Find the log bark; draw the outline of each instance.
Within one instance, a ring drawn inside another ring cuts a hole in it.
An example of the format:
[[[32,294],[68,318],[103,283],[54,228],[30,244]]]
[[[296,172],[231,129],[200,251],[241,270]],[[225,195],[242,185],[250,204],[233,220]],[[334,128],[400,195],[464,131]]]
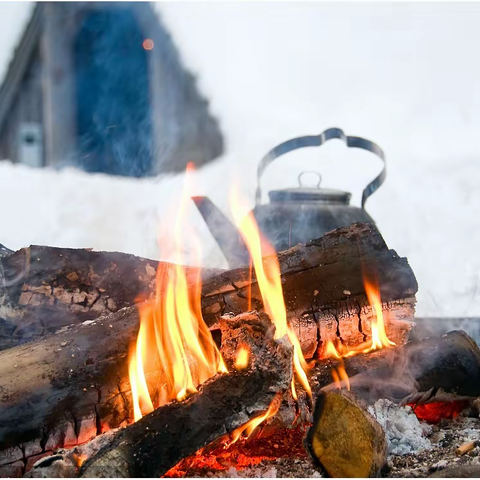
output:
[[[155,291],[155,279],[158,266],[169,266],[165,263],[117,252],[97,252],[87,249],[58,248],[33,245],[13,253],[4,252],[0,257],[0,350],[28,342],[66,326],[97,318],[135,304],[139,297],[151,297]],[[203,279],[219,274],[222,270],[214,269],[203,269],[202,274]],[[198,268],[187,267],[187,279],[193,280],[198,275]]]
[[[321,393],[316,403],[313,425],[309,430],[305,442],[307,449],[314,460],[326,472],[329,477],[340,478],[355,478],[378,477],[380,470],[384,467],[387,457],[387,443],[383,429],[356,398],[351,394],[337,390]]]

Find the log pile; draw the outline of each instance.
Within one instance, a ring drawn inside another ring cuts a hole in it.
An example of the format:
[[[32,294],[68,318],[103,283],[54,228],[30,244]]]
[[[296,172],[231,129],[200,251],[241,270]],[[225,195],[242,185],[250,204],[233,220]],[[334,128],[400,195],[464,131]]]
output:
[[[6,252],[0,260],[0,273],[4,279],[0,299],[0,373],[0,474],[14,467],[23,474],[37,460],[59,448],[76,446],[112,429],[128,425],[103,454],[83,467],[87,477],[112,468],[110,459],[115,458],[120,469],[130,475],[159,475],[179,460],[267,407],[275,393],[286,390],[275,372],[264,378],[266,364],[272,370],[282,370],[283,380],[291,377],[291,370],[261,356],[265,345],[273,346],[272,325],[266,316],[255,276],[248,266],[227,272],[210,270],[202,271],[202,314],[231,369],[240,343],[247,344],[252,354],[248,370],[213,378],[203,386],[200,392],[187,400],[166,405],[132,425],[132,403],[127,368],[128,351],[137,334],[139,321],[136,301],[140,295],[151,297],[155,290],[155,269],[169,266],[123,254],[42,247],[31,247],[14,253]],[[365,223],[336,230],[305,246],[300,245],[279,254],[282,282],[289,323],[297,333],[305,358],[318,360],[310,378],[316,378],[315,398],[321,388],[331,383],[332,361],[321,361],[327,341],[334,340],[353,347],[371,336],[372,309],[367,300],[363,279],[365,272],[376,272],[388,336],[399,346],[406,343],[412,324],[417,283],[407,261],[388,248],[376,229]],[[158,453],[148,442],[159,435],[170,434],[176,446],[181,434],[161,427],[171,415],[187,415],[216,408],[214,398],[236,411],[228,422],[215,410],[220,423],[207,419],[201,430],[191,432],[199,441],[184,440],[186,450],[178,449],[180,457],[161,452],[170,462],[151,471],[147,467],[152,461],[133,462],[129,452],[136,447]],[[380,355],[374,354],[347,359],[347,370],[359,372]],[[238,404],[221,393],[227,386],[238,392]],[[290,394],[286,392],[282,408],[298,409]],[[198,269],[190,269],[188,275],[193,280],[198,274]],[[139,425],[146,425],[153,433],[149,437]],[[257,391],[255,386],[264,385],[267,391]]]
[[[174,402],[158,409],[138,422],[123,429],[109,438],[106,446],[94,453],[80,471],[74,462],[70,461],[69,475],[96,476],[156,476],[164,473],[184,457],[182,468],[188,468],[188,456],[217,438],[221,439],[255,412],[264,411],[275,395],[284,394],[280,409],[272,421],[276,428],[283,422],[282,408],[288,408],[288,387],[292,375],[288,343],[273,341],[270,333],[274,330],[264,314],[252,319],[252,313],[232,319],[225,319],[226,323],[242,329],[241,338],[252,346],[252,354],[255,358],[249,371],[235,372],[215,378],[205,383],[198,393],[183,402]],[[448,335],[410,343],[406,347],[345,359],[346,367],[352,375],[350,392],[339,390],[330,383],[329,375],[309,376],[314,392],[315,417],[304,443],[316,465],[332,477],[377,476],[384,465],[386,456],[386,440],[382,429],[367,411],[366,406],[391,393],[385,387],[365,390],[365,371],[355,374],[360,365],[369,365],[368,379],[382,383],[382,374],[388,369],[390,377],[397,379],[395,389],[404,393],[395,401],[404,403],[416,395],[419,401],[429,402],[436,399],[423,394],[434,390],[447,392],[448,388],[461,375],[472,375],[470,387],[459,382],[455,391],[448,392],[451,398],[477,397],[480,393],[480,350],[464,332],[452,332]],[[55,465],[47,464],[49,475],[57,476],[69,456],[59,455]],[[415,357],[419,350],[433,361],[420,369]],[[331,373],[336,364],[326,360],[320,364]],[[44,476],[45,466],[36,467],[35,476]],[[244,413],[234,414],[229,408],[239,409]],[[403,381],[407,370],[412,381]],[[262,342],[257,332],[267,333]],[[432,370],[444,374],[432,377]],[[253,323],[255,328],[248,328]]]

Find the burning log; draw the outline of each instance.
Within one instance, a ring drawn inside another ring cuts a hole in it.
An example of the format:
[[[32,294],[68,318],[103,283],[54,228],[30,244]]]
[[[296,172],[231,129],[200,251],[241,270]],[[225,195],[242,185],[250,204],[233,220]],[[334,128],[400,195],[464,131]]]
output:
[[[233,433],[245,424],[258,416],[263,416],[274,402],[279,402],[283,393],[290,388],[292,377],[292,346],[286,337],[275,340],[270,336],[257,343],[256,351],[258,362],[254,368],[247,371],[222,374],[207,381],[200,388],[199,392],[181,402],[175,401],[157,409],[133,424],[118,431],[100,451],[83,466],[81,476],[92,477],[157,477],[162,475],[182,459],[218,438]],[[258,320],[271,330],[274,328],[269,319],[264,317]],[[63,468],[63,464],[59,463],[59,467]]]
[[[386,463],[387,453],[387,443],[383,429],[361,404],[352,395],[339,391],[321,392],[316,404],[313,426],[309,429],[305,444],[312,457],[330,477],[342,478],[379,476],[379,472]]]
[[[393,250],[389,250],[377,229],[368,224],[355,224],[348,227],[337,229],[304,246],[300,245],[278,254],[282,280],[282,288],[287,310],[287,318],[297,334],[306,358],[321,357],[328,340],[340,341],[347,346],[357,345],[371,335],[372,310],[365,293],[364,277],[367,272],[375,272],[386,318],[386,327],[389,338],[398,345],[405,343],[412,325],[417,284],[407,260],[398,256]],[[258,311],[263,311],[263,304],[255,273],[246,268],[226,272],[205,282],[202,291],[202,309],[205,321],[212,328],[218,328],[217,320],[226,313],[240,314],[252,308]]]
[[[366,298],[363,278],[366,271],[378,272],[378,283],[387,321],[387,333],[390,339],[399,345],[404,343],[412,326],[417,283],[407,260],[388,249],[377,229],[368,224],[356,224],[329,233],[305,246],[299,245],[279,254],[282,284],[287,310],[288,320],[296,332],[306,357],[321,356],[327,340],[340,340],[347,346],[359,344],[371,333],[372,310]],[[154,290],[156,262],[126,254],[33,246],[8,255],[1,260],[5,274],[6,294],[4,301],[9,307],[0,328],[0,349],[11,347],[53,332],[64,326],[96,318],[133,304],[139,295],[149,296]],[[263,304],[254,272],[247,267],[222,273],[216,270],[203,270],[202,313],[207,324],[212,329],[218,329],[218,319],[226,313],[240,314],[250,309],[263,310]],[[199,270],[187,267],[187,276],[193,279]]]
[[[0,418],[0,465],[22,460],[27,452],[27,457],[38,455],[62,447],[73,446],[84,442],[109,429],[128,424],[133,420],[133,411],[127,364],[128,345],[135,339],[138,327],[138,307],[130,307],[113,314],[66,329],[59,333],[47,336],[38,341],[0,352],[0,376],[2,380]],[[269,361],[257,348],[256,354],[263,364],[273,367],[277,359],[270,349]],[[279,364],[277,374],[291,375],[291,366],[285,370],[285,364]],[[272,332],[273,325],[262,315],[263,328]],[[262,338],[258,345],[268,343],[270,336]]]
[[[289,388],[291,380],[291,368],[285,371],[290,373],[290,379],[284,371],[240,372],[224,375],[206,382],[197,394],[182,402],[174,402],[158,409],[134,424],[121,430],[111,445],[102,450],[82,467],[81,477],[137,477],[157,478],[165,473],[183,458],[190,455],[219,437],[232,432],[253,417],[263,414],[274,400],[276,392],[283,392]]]
[[[350,376],[351,390],[359,397],[368,402],[387,397],[399,403],[409,403],[416,398],[422,402],[434,401],[439,392],[451,399],[461,397],[478,396],[480,381],[479,349],[464,332],[452,332],[448,335],[414,342],[400,348],[394,348],[343,359],[346,370]],[[256,316],[250,313],[236,318],[225,318],[223,328],[224,334],[227,341],[225,348],[231,353],[242,345],[248,345],[251,352],[250,368],[261,368],[265,364],[268,368],[279,371],[283,368],[281,364],[275,365],[271,363],[277,356],[271,354],[269,360],[265,361],[261,346],[266,341],[270,341],[273,334],[271,326],[263,314]],[[97,421],[105,428],[109,423],[113,426],[122,408],[122,403],[112,400],[106,387],[102,387],[100,398],[95,398],[98,415]],[[338,367],[338,363],[329,359],[321,361],[312,370],[309,378],[315,396],[322,395],[322,386],[331,392],[332,370]],[[80,432],[88,422],[84,417],[88,403],[87,392],[78,392],[87,396],[82,411],[81,396],[74,397],[76,391],[72,390],[72,403]],[[123,401],[131,402],[127,384],[121,394]],[[10,435],[22,426],[17,422],[10,427]],[[233,354],[230,359],[226,358],[228,364],[236,362]],[[46,449],[51,451],[53,443],[50,439]],[[422,352],[422,358],[418,364],[418,352]],[[65,404],[59,404],[57,412],[61,411]],[[31,451],[33,451],[33,442],[27,442]],[[62,425],[57,424],[56,432],[61,431]],[[71,425],[65,432],[73,432]],[[76,444],[70,436],[70,445]],[[247,377],[250,372],[242,371]],[[113,379],[118,378],[111,373]]]
[[[357,395],[371,404],[381,397],[402,405],[409,404],[423,404],[441,401],[448,401],[464,399],[473,399],[480,396],[480,348],[464,331],[453,331],[445,335],[407,343],[404,347],[393,348],[342,359],[345,371],[349,378],[349,387]],[[332,370],[332,362],[328,360],[320,363],[315,367],[317,378],[314,384],[319,387],[326,385]],[[339,366],[338,362],[334,362],[333,369]],[[336,384],[330,384],[328,388],[335,388]],[[340,386],[346,386],[346,382],[340,382]]]
[[[95,319],[134,304],[140,296],[147,298],[155,292],[155,278],[159,262],[117,252],[95,252],[88,249],[57,248],[33,245],[13,253],[5,252],[0,258],[0,285],[3,276],[4,294],[0,291],[0,316],[4,319],[0,329],[0,350],[33,340],[67,325]],[[222,270],[206,269],[202,272],[203,278],[220,273]],[[187,267],[187,277],[192,279],[198,274],[198,268]]]
[[[0,392],[0,464],[23,459],[25,450],[32,456],[61,447],[72,446],[85,441],[102,432],[130,421],[132,413],[128,380],[127,358],[128,346],[135,338],[138,328],[138,309],[134,306],[110,315],[78,325],[64,328],[60,333],[46,336],[37,341],[0,352],[0,377],[2,381]]]

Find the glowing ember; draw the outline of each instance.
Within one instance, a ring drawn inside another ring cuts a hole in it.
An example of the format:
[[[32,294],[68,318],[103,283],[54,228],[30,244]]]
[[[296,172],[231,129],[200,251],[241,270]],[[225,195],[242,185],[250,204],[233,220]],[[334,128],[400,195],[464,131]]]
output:
[[[438,402],[421,405],[410,404],[416,415],[419,420],[423,420],[430,423],[438,423],[442,418],[451,419],[456,418],[469,404],[468,400],[457,400],[459,401],[445,402]]]
[[[253,435],[247,439],[242,439],[227,448],[224,443],[217,441],[201,449],[194,454],[182,460],[165,474],[163,478],[173,478],[184,477],[188,474],[197,478],[205,478],[215,471],[224,471],[232,467],[239,470],[257,465],[263,461],[273,461],[280,458],[300,460],[308,457],[303,445],[303,440],[305,436],[305,431],[310,424],[301,424],[293,428],[265,427],[259,434]]]
[[[88,457],[84,454],[80,454],[74,453],[72,455],[73,460],[78,468],[81,468],[83,464],[84,464]]]
[[[140,328],[136,343],[130,354],[129,373],[133,399],[135,422],[145,414],[173,399],[182,400],[190,393],[197,391],[196,386],[219,372],[227,372],[225,364],[201,315],[200,299],[201,291],[201,279],[199,270],[193,288],[189,288],[184,267],[182,265],[182,239],[185,234],[185,229],[182,223],[184,208],[189,198],[188,189],[189,172],[194,168],[190,164],[187,168],[186,183],[175,227],[175,241],[178,264],[167,266],[159,265],[156,280],[156,297],[154,301],[139,306],[140,320]],[[155,381],[156,401],[154,406],[147,383],[146,373],[149,369],[159,371],[159,378]]]
[[[300,382],[308,394],[311,396],[311,389],[306,374],[307,366],[296,333],[287,325],[287,317],[281,282],[280,268],[275,250],[260,233],[255,219],[252,212],[244,216],[235,190],[232,189],[230,201],[232,212],[238,228],[250,253],[266,313],[270,316],[276,328],[275,337],[277,339],[287,335],[294,348],[294,367]]]
[[[248,349],[244,347],[240,347],[240,348],[237,353],[235,364],[235,368],[238,370],[242,370],[248,367],[249,361],[249,354],[250,356]]]

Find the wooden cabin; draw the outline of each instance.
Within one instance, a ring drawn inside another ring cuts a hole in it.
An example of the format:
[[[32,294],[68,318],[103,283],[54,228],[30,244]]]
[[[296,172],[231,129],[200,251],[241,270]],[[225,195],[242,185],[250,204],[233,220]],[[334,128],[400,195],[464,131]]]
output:
[[[176,47],[151,4],[144,2],[37,2],[0,88],[0,158],[35,166],[75,166],[86,171],[138,177],[182,171],[190,160],[199,166],[213,160],[223,153],[223,138],[217,120],[209,113],[208,102],[198,91],[194,77],[183,66]]]

